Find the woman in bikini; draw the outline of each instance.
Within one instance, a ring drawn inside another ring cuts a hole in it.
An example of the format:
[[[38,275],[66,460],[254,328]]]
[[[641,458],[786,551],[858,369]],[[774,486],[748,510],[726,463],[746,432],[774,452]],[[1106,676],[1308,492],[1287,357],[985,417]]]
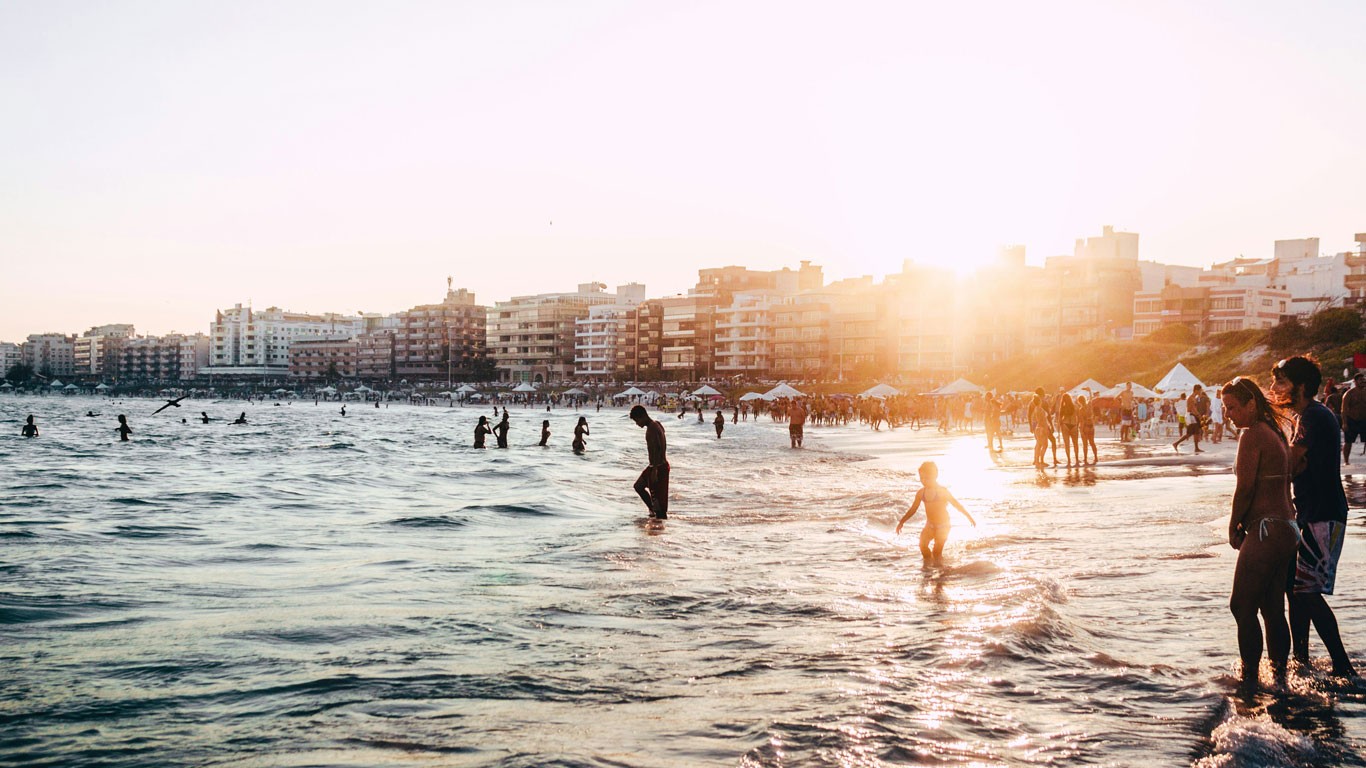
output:
[[[1244,431],[1239,439],[1235,464],[1236,483],[1229,525],[1229,544],[1238,551],[1230,604],[1236,623],[1244,686],[1256,686],[1262,653],[1263,633],[1258,623],[1259,612],[1265,628],[1265,642],[1275,681],[1284,682],[1291,641],[1290,630],[1284,612],[1286,578],[1300,540],[1290,496],[1289,448],[1283,425],[1283,416],[1271,406],[1261,388],[1253,380],[1241,376],[1224,385],[1220,393],[1226,416]]]
[[[937,482],[938,470],[936,463],[927,461],[920,466],[919,473],[923,486],[917,493],[911,507],[898,523],[896,533],[900,535],[903,525],[916,513],[923,501],[926,509],[926,524],[921,533],[919,544],[925,564],[941,564],[942,553],[951,527],[947,509],[950,503],[975,526],[975,521],[959,501],[943,486]]]

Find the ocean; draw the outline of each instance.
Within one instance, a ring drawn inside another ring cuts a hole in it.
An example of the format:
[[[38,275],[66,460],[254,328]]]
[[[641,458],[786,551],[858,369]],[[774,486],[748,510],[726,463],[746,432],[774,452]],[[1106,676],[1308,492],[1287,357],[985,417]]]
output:
[[[18,766],[892,766],[1366,766],[1366,691],[1325,680],[1326,656],[1314,637],[1316,673],[1295,679],[1292,691],[1238,697],[1235,625],[1226,607],[1235,554],[1225,543],[1234,444],[1225,442],[1199,458],[1164,445],[1121,446],[1102,430],[1099,467],[1035,471],[1026,439],[1017,438],[993,461],[980,434],[808,426],[805,449],[789,449],[785,424],[740,422],[717,439],[711,425],[663,414],[672,468],[671,520],[650,526],[630,485],[646,462],[643,435],[621,409],[511,409],[511,449],[471,449],[474,422],[492,408],[349,405],[344,418],[337,403],[192,401],[153,416],[158,401],[0,395],[0,731],[0,764]],[[927,458],[939,462],[942,480],[979,522],[956,516],[943,567],[924,567],[917,547],[920,516],[898,538],[892,530],[919,486],[915,468]],[[1352,520],[1333,604],[1355,661],[1366,660],[1366,574],[1361,507],[1366,503],[1366,475],[1348,476]],[[568,448],[580,414],[593,430],[583,456]],[[128,414],[133,441],[117,442],[116,414]],[[22,440],[19,425],[31,412],[43,435]],[[551,446],[537,448],[542,418],[551,420]],[[227,423],[245,409],[248,425]]]

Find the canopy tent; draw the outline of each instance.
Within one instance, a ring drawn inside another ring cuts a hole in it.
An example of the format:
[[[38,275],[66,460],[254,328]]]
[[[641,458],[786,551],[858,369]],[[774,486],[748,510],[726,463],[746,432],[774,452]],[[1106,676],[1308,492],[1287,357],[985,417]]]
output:
[[[1146,399],[1155,398],[1159,397],[1158,393],[1135,382],[1127,382],[1132,385],[1133,396]],[[1125,382],[1121,382],[1115,386],[1099,394],[1098,396],[1107,397],[1118,397],[1125,389]]]
[[[614,399],[620,398],[644,396],[647,393],[634,386],[613,396]]]
[[[528,382],[523,382],[512,390],[514,392],[526,393],[531,392],[537,392],[536,387],[532,384]]]
[[[1197,384],[1203,388],[1204,384],[1179,361],[1157,384],[1153,389],[1166,395],[1172,393],[1189,393]]]
[[[6,381],[7,382],[0,383],[0,389],[11,389],[14,387],[10,383]]]
[[[770,400],[781,398],[805,397],[805,394],[787,384],[786,382],[782,382],[764,394],[764,398]]]
[[[60,388],[64,386],[60,380],[54,380],[49,386],[55,388]]]
[[[588,393],[580,388],[576,387],[565,391],[560,394],[564,395],[585,395]]]
[[[359,393],[366,393],[376,391],[364,385],[361,385],[355,388],[354,392]]]
[[[66,390],[77,390],[78,388],[74,383],[72,384],[68,384],[63,388]]]
[[[1067,392],[1070,396],[1074,397],[1085,395],[1096,395],[1108,389],[1105,385],[1092,378],[1087,379]]]
[[[317,390],[319,393],[326,394],[336,394],[337,390],[332,386],[328,386],[321,389]]]
[[[287,390],[283,388],[278,388],[274,390],[273,389],[272,394],[289,394],[291,390]]]
[[[765,399],[765,395],[755,392],[750,392],[739,397],[740,401],[748,401]]]
[[[111,388],[108,384],[100,383],[94,388],[98,391],[105,391]]]
[[[985,390],[981,387],[963,378],[959,378],[951,383],[937,389],[929,394],[940,396],[947,395],[980,393]]]
[[[458,394],[468,394],[477,392],[478,390],[474,387],[468,384],[464,384],[454,391]]]
[[[861,397],[882,398],[901,394],[899,390],[887,384],[880,383],[859,394]]]
[[[723,396],[722,393],[709,385],[704,385],[691,393],[694,395],[712,397]]]

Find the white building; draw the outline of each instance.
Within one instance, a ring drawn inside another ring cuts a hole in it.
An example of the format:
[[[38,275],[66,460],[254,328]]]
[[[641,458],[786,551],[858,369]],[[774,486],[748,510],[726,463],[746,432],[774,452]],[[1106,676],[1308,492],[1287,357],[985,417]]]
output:
[[[30,334],[22,348],[22,360],[32,367],[35,373],[50,379],[70,378],[75,373],[74,358],[74,337],[56,333]]]
[[[594,282],[579,285],[575,292],[519,296],[497,303],[487,313],[487,327],[488,350],[495,363],[499,380],[504,381],[547,383],[572,378],[575,372],[577,320],[588,316],[591,307],[619,303],[616,294],[607,292],[605,284]]]
[[[296,313],[272,307],[259,311],[237,304],[233,308],[220,311],[210,329],[210,346],[207,365],[199,373],[213,375],[270,375],[287,376],[289,372],[289,349],[292,341],[302,339],[348,339],[356,337],[365,330],[365,318],[334,313],[318,314]]]
[[[108,324],[100,326],[92,327],[74,340],[74,371],[77,376],[99,376],[104,375],[108,359],[121,341],[134,338],[135,330],[133,324]]]
[[[21,363],[23,359],[21,347],[19,344],[10,342],[0,342],[0,377],[2,377],[15,365]]]
[[[587,316],[575,320],[574,377],[579,378],[611,379],[615,377],[619,348],[625,336],[628,317],[645,299],[645,285],[636,282],[617,287],[617,303],[603,304],[589,307]]]
[[[748,378],[767,378],[773,367],[773,309],[785,303],[792,293],[780,290],[753,290],[736,292],[730,305],[717,307],[716,314],[714,343],[715,373],[720,377],[743,375]]]

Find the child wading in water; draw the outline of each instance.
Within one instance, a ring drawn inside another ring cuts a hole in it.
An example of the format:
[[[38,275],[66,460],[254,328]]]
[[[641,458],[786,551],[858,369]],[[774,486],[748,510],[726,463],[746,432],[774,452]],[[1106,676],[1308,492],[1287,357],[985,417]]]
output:
[[[947,508],[950,503],[976,527],[975,521],[959,501],[943,486],[938,483],[938,467],[934,462],[926,461],[919,467],[919,474],[923,487],[918,491],[910,508],[897,524],[896,533],[900,534],[903,526],[918,510],[923,501],[926,509],[926,524],[921,533],[919,545],[926,564],[939,564],[942,560],[942,554],[950,528]],[[934,542],[933,552],[930,543]]]

